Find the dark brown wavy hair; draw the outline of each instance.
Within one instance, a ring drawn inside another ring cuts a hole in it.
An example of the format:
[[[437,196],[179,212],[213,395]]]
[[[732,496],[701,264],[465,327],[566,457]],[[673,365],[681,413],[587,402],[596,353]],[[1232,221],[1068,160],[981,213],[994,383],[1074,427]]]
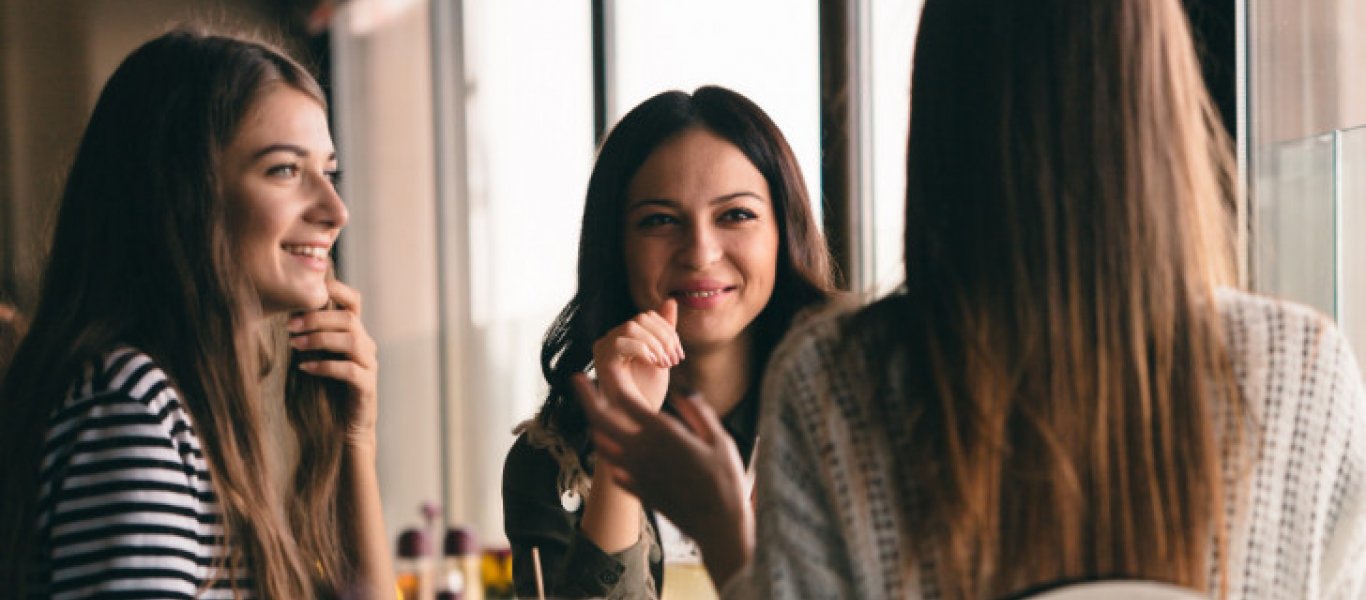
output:
[[[1235,458],[1246,414],[1226,357],[1214,290],[1233,278],[1230,214],[1234,177],[1230,145],[1202,82],[1183,8],[1174,0],[926,0],[915,54],[907,167],[904,290],[866,309],[854,320],[855,348],[881,369],[868,400],[894,453],[911,548],[906,573],[928,563],[946,598],[990,598],[1053,581],[1108,576],[1140,577],[1209,590],[1210,556],[1224,557],[1224,460]]]
[[[744,96],[722,87],[704,86],[690,94],[680,91],[663,92],[645,101],[626,114],[603,142],[588,184],[579,247],[577,291],[545,334],[541,354],[542,373],[551,388],[538,418],[584,450],[586,421],[570,384],[570,376],[590,368],[593,343],[611,329],[640,312],[629,295],[623,237],[627,186],[649,155],[666,141],[689,128],[705,128],[739,148],[767,181],[781,240],[773,295],[753,324],[756,374],[762,371],[774,346],[786,332],[797,312],[827,299],[833,290],[832,268],[825,242],[812,216],[810,201],[797,160],[781,131],[760,108]]]
[[[119,344],[131,345],[150,356],[166,372],[194,422],[224,516],[228,553],[223,566],[249,573],[258,598],[336,597],[350,567],[340,538],[338,493],[344,413],[335,385],[288,369],[288,415],[302,450],[293,490],[275,490],[267,470],[268,443],[262,426],[261,387],[269,338],[280,335],[280,322],[264,333],[247,325],[260,310],[258,295],[238,265],[220,174],[221,155],[255,102],[274,86],[290,86],[325,104],[323,92],[305,69],[274,46],[243,38],[183,28],[154,39],[128,55],[105,85],[83,136],[65,186],[37,309],[0,388],[0,493],[0,549],[0,597],[23,597],[26,549],[35,543],[37,476],[47,421],[82,368]]]

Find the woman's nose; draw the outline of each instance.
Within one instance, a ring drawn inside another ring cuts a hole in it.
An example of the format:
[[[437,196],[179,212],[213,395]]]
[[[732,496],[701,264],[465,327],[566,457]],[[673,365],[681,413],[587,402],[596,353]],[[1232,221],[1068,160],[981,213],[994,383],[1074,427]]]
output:
[[[707,266],[717,261],[722,256],[721,246],[715,232],[708,225],[698,225],[689,229],[680,252],[683,263],[690,268],[699,269]]]
[[[320,181],[318,197],[314,206],[309,214],[310,220],[330,228],[341,229],[346,225],[349,219],[349,212],[341,198],[335,186],[327,176],[319,176]]]

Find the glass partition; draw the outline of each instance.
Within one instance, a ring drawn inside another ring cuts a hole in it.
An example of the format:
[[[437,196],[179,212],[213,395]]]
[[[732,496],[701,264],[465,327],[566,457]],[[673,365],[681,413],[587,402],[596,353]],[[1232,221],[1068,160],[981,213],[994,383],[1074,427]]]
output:
[[[1366,240],[1366,179],[1366,135],[1360,127],[1366,123],[1366,80],[1359,69],[1366,57],[1366,6],[1359,0],[1237,0],[1245,18],[1245,104],[1248,189],[1251,210],[1250,283],[1254,290],[1306,304],[1336,319],[1358,351],[1366,347]]]
[[[1359,354],[1366,351],[1366,127],[1357,127],[1337,133],[1338,146],[1336,166],[1338,219],[1337,235],[1338,267],[1338,320],[1352,346]]]
[[[1262,290],[1275,290],[1276,295],[1308,304],[1327,314],[1334,314],[1335,249],[1332,240],[1336,224],[1334,204],[1334,135],[1330,133],[1273,145],[1259,150],[1254,159],[1257,166],[1255,186],[1258,192],[1254,200],[1257,245],[1254,254],[1255,281]]]
[[[1336,319],[1355,348],[1366,348],[1366,262],[1366,237],[1358,233],[1366,230],[1366,127],[1355,127],[1262,148],[1255,157],[1256,177],[1254,184],[1260,195],[1254,199],[1257,246],[1254,253],[1255,277],[1259,289],[1284,298],[1307,304]]]

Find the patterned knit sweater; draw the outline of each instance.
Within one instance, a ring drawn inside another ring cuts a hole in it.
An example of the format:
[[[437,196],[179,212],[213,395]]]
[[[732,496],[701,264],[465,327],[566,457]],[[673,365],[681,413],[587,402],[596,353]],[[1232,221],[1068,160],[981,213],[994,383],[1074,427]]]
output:
[[[1229,504],[1242,506],[1243,516],[1230,524],[1229,599],[1366,598],[1366,399],[1357,363],[1341,334],[1328,319],[1304,308],[1235,291],[1222,291],[1219,300],[1235,375],[1251,409],[1257,434],[1255,461]],[[898,535],[904,516],[897,502],[895,461],[884,437],[865,434],[877,425],[856,394],[870,376],[839,354],[848,316],[818,319],[792,335],[774,355],[764,387],[758,456],[757,547],[753,562],[724,585],[724,598],[938,598],[932,574],[922,565],[918,573],[901,573],[902,556],[912,548]]]

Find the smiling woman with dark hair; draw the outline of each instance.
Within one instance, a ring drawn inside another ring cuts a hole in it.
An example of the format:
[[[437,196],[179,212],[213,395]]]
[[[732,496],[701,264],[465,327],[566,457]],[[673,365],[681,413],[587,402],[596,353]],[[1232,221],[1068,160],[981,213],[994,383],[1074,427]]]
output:
[[[659,94],[630,111],[605,139],[589,182],[580,243],[577,292],[546,334],[541,363],[551,391],[537,418],[527,422],[506,461],[503,484],[506,531],[514,551],[514,571],[520,596],[536,594],[530,551],[538,547],[548,579],[548,594],[558,597],[648,598],[659,595],[666,557],[688,552],[689,542],[660,543],[674,530],[595,469],[604,465],[590,444],[583,411],[573,397],[571,377],[593,368],[604,389],[637,389],[648,410],[659,410],[669,389],[690,388],[704,391],[746,460],[754,443],[758,381],[768,357],[799,311],[825,300],[832,290],[829,262],[794,155],[776,125],[748,99],[721,87],[703,87],[691,94],[676,91]]]

